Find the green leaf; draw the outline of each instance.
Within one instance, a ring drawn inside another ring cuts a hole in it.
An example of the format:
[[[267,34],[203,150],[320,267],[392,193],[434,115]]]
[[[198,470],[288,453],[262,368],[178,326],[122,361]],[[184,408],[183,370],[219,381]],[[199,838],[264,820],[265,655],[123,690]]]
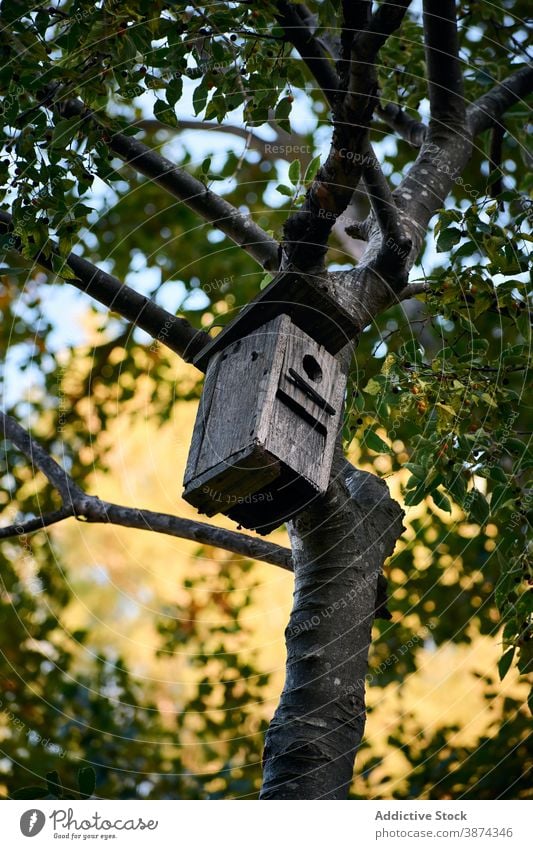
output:
[[[472,489],[467,496],[470,516],[478,523],[482,526],[488,522],[490,514],[490,508],[488,503],[483,494],[478,489]]]
[[[175,113],[174,108],[164,101],[160,99],[156,99],[154,106],[154,116],[165,125],[173,127],[178,127],[178,122],[177,117]]]
[[[50,259],[53,271],[64,280],[76,279],[76,273],[67,265],[66,260],[57,254],[51,254]]]
[[[498,669],[500,680],[503,680],[510,668],[513,660],[516,648],[515,646],[512,646],[502,655],[498,662]]]
[[[382,390],[382,386],[378,380],[371,378],[367,384],[363,389],[364,392],[372,396],[378,395]]]
[[[436,489],[431,491],[431,496],[437,507],[449,513],[453,512],[452,511],[451,504],[448,498],[442,493]]]
[[[461,221],[462,217],[460,210],[452,209],[448,209],[442,211],[440,215],[439,220],[441,227],[448,224],[452,222],[457,222]]]
[[[166,98],[169,104],[173,107],[180,99],[182,95],[183,87],[183,81],[181,77],[174,77],[168,84],[166,88]]]
[[[307,167],[304,175],[303,182],[307,184],[313,180],[317,173],[320,167],[320,155],[313,158]]]
[[[504,505],[513,502],[514,494],[512,487],[508,484],[496,485],[492,492],[490,501],[491,513],[493,516],[497,509],[501,509]]]
[[[206,176],[210,173],[209,172],[211,165],[212,158],[213,157],[209,156],[205,158],[201,164],[199,169],[201,173],[205,176]]]
[[[408,469],[414,476],[420,480],[425,480],[427,473],[427,471],[422,465],[409,462],[404,464],[404,467]]]
[[[300,182],[301,174],[301,162],[297,159],[292,161],[290,165],[288,170],[288,174],[289,178],[295,187]]]
[[[364,433],[363,440],[366,447],[380,454],[391,454],[392,450],[390,446],[379,437],[371,428],[367,428]]]
[[[437,252],[444,252],[449,251],[461,240],[462,234],[459,229],[451,227],[441,232],[437,241]]]
[[[452,472],[447,479],[445,484],[448,491],[459,505],[462,505],[466,496],[466,483],[460,471],[452,471]]]
[[[456,412],[454,408],[449,405],[438,402],[435,405],[437,409],[437,414],[443,414],[439,416],[439,420],[444,424],[450,423],[456,417]]]
[[[50,146],[53,150],[57,148],[62,149],[67,147],[77,133],[82,127],[81,117],[77,116],[75,117],[61,120],[54,128]]]
[[[206,83],[203,80],[195,89],[193,95],[193,104],[194,112],[196,116],[204,109],[206,104],[208,95],[208,91]]]
[[[530,675],[533,671],[533,641],[528,638],[520,647],[519,656],[517,666],[521,675]]]
[[[278,103],[275,110],[275,120],[281,128],[287,132],[291,133],[290,123],[288,119],[292,108],[292,100],[287,97],[283,97]]]
[[[490,466],[487,470],[487,476],[496,481],[500,483],[508,484],[509,480],[508,476],[500,466]]]
[[[454,259],[458,259],[467,256],[471,256],[479,251],[479,246],[473,241],[469,240],[454,252]]]
[[[426,493],[426,489],[425,482],[421,482],[417,488],[406,493],[404,500],[406,506],[414,506],[420,503],[424,498]]]
[[[294,193],[294,190],[287,186],[282,184],[280,184],[276,187],[276,191],[285,196],[292,198]]]
[[[143,79],[143,82],[147,88],[153,90],[162,88],[164,84],[163,80],[159,77],[153,75],[149,73],[146,73]]]

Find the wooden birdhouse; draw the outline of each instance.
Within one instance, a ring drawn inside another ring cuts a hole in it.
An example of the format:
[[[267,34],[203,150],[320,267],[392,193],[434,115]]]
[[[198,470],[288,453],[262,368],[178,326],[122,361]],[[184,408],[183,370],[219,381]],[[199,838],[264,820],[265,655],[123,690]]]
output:
[[[199,407],[185,475],[183,497],[201,512],[210,515],[225,513],[245,527],[266,534],[301,511],[310,500],[327,489],[332,463],[335,439],[341,422],[346,377],[338,360],[326,347],[298,326],[289,315],[282,313],[256,327],[254,318],[251,331],[237,339],[232,324],[210,344],[205,384]],[[247,319],[234,322],[246,328]],[[198,360],[207,356],[201,351]]]

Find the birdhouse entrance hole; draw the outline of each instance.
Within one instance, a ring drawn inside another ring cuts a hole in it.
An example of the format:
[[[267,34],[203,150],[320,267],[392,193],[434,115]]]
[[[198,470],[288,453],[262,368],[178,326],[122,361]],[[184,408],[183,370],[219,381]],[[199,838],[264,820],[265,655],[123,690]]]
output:
[[[319,382],[322,378],[322,370],[319,364],[313,356],[309,354],[305,354],[302,362],[304,371],[309,378],[315,382]]]

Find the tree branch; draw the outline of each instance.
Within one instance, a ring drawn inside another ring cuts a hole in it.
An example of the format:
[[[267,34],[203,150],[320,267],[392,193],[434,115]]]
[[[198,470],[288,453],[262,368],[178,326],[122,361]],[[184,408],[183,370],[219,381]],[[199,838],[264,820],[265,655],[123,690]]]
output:
[[[412,0],[396,0],[396,2],[382,2],[371,17],[367,27],[357,37],[357,52],[360,58],[367,57],[373,60],[381,48],[392,34],[399,28]]]
[[[57,510],[26,521],[22,521],[8,526],[0,527],[0,540],[10,538],[27,535],[61,521],[74,515],[74,509],[70,506],[68,507],[62,507]]]
[[[243,556],[267,562],[292,572],[292,553],[289,549],[241,533],[220,528],[207,524],[167,514],[155,512],[149,510],[126,507],[103,501],[92,496],[88,502],[86,495],[84,516],[88,522],[106,523],[143,530],[148,530],[224,549]]]
[[[524,65],[476,101],[468,110],[464,129],[461,134],[452,128],[439,136],[437,140],[428,138],[423,145],[417,159],[393,194],[409,225],[412,238],[417,250],[421,245],[428,224],[433,214],[439,210],[471,157],[473,137],[498,122],[510,107],[533,91],[533,65]]]
[[[364,241],[368,241],[370,233],[370,223],[368,218],[364,219],[366,220],[354,221],[345,228],[345,233],[356,240]]]
[[[368,130],[377,100],[377,74],[375,64],[379,48],[401,22],[408,4],[408,0],[396,4],[384,3],[370,20],[368,29],[362,31],[353,39],[349,67],[348,91],[342,91],[335,100],[332,143],[329,154],[308,190],[302,207],[291,215],[285,223],[282,264],[291,264],[303,271],[321,272],[323,268],[329,234],[337,219],[347,207],[362,175],[364,164],[364,154],[368,141]]]
[[[0,528],[0,539],[23,536],[76,515],[79,520],[95,523],[110,524],[125,527],[156,532],[227,550],[246,557],[276,565],[288,571],[292,571],[292,552],[288,549],[247,535],[172,515],[148,510],[127,507],[100,500],[93,496],[84,495],[83,500],[75,504],[27,521]]]
[[[252,256],[261,266],[270,271],[278,270],[278,244],[248,216],[241,213],[230,203],[209,189],[205,185],[188,173],[138,140],[120,133],[109,134],[109,130],[98,121],[98,117],[77,99],[70,98],[55,104],[63,116],[70,117],[80,116],[80,122],[90,121],[102,130],[104,137],[109,136],[108,147],[135,170],[155,182],[171,194],[185,203],[195,212],[215,226]]]
[[[339,81],[329,55],[320,42],[313,35],[307,24],[307,20],[300,10],[300,6],[283,0],[278,0],[277,4],[278,12],[276,19],[283,28],[287,39],[296,49],[307,66],[323,92],[330,105],[334,105],[339,85]]]
[[[24,535],[72,516],[87,522],[111,524],[161,533],[224,549],[243,556],[267,562],[292,572],[292,554],[289,549],[243,534],[172,515],[122,506],[101,500],[97,497],[86,494],[62,468],[23,427],[10,416],[0,411],[0,423],[5,437],[27,456],[31,463],[43,472],[50,483],[60,494],[63,504],[61,509],[21,523],[15,523],[0,529],[0,539]]]
[[[421,247],[431,217],[440,209],[471,157],[473,135],[490,126],[501,117],[508,108],[533,89],[533,69],[523,66],[473,105],[468,112],[468,122],[459,134],[454,127],[447,128],[442,125],[438,140],[430,137],[424,142],[416,160],[398,187],[393,191],[393,197],[400,211],[402,223],[413,242],[413,247],[405,263],[404,278]],[[379,244],[376,234],[376,227],[369,227],[367,222],[368,244],[358,266],[352,272],[348,272],[348,280],[361,311],[362,320],[365,324],[399,299],[403,300],[421,292],[405,287],[396,287],[394,279],[388,279],[383,273],[376,275],[372,273],[379,251]]]
[[[369,145],[365,154],[365,160],[363,176],[373,211],[383,237],[382,251],[391,248],[396,255],[408,253],[411,247],[411,241],[402,231],[400,224],[400,215],[392,193],[378,161],[370,145]]]
[[[185,318],[178,317],[158,306],[154,302],[82,258],[72,253],[65,258],[61,257],[55,244],[50,239],[51,253],[76,274],[76,279],[69,278],[65,281],[84,292],[148,333],[155,339],[182,357],[185,361],[190,362],[211,338],[203,331],[196,331]],[[0,210],[0,233],[12,232],[13,219],[8,213]],[[54,270],[50,256],[46,257],[42,251],[35,256],[35,261],[43,267],[62,275]],[[20,240],[12,233],[10,241],[4,248],[20,251]]]
[[[308,8],[304,3],[298,3],[298,10],[303,22],[309,29],[320,46],[335,60],[340,51],[340,41],[334,29],[329,30],[323,29],[318,36],[315,32],[319,27],[316,16]]]
[[[523,99],[533,91],[533,65],[524,65],[495,86],[471,105],[467,112],[468,120],[471,131],[474,136],[493,126],[511,106]]]
[[[398,136],[414,147],[419,148],[425,140],[427,132],[427,126],[406,114],[397,103],[388,103],[385,105],[379,105],[376,109],[376,115],[389,127],[395,131]]]
[[[6,439],[13,443],[29,460],[33,468],[37,467],[45,476],[51,485],[58,491],[65,506],[73,504],[73,499],[84,495],[82,491],[65,471],[29,434],[14,418],[0,411],[0,431]]]
[[[456,0],[423,0],[423,19],[426,59],[428,71],[428,84],[431,115],[429,128],[431,137],[436,137],[443,131],[461,132],[465,125],[466,113],[462,70],[459,58],[459,43],[456,18]]]
[[[132,125],[147,132],[154,132],[163,131],[169,134],[178,134],[184,131],[199,130],[236,136],[246,141],[248,149],[260,153],[263,159],[272,159],[283,158],[291,161],[295,153],[299,153],[302,166],[306,166],[312,159],[312,148],[303,137],[288,133],[278,126],[274,126],[274,111],[270,110],[268,120],[269,128],[276,133],[275,140],[265,140],[246,127],[230,124],[220,124],[214,121],[191,120],[179,119],[179,126],[175,128],[170,127],[155,119],[141,119]],[[306,152],[302,152],[305,148]]]
[[[349,71],[352,46],[354,40],[360,32],[369,26],[371,18],[371,3],[367,0],[343,0],[343,23],[340,44],[326,44],[327,50],[323,49],[323,55],[327,56],[328,52],[331,57],[337,60],[337,68],[338,86],[342,92],[346,90]],[[389,103],[384,106],[378,104],[375,111],[378,117],[399,135],[403,139],[414,147],[420,147],[423,142],[427,132],[426,125],[409,116],[397,104]],[[309,25],[312,20],[312,16],[303,4],[298,4],[298,11],[303,21]],[[402,7],[396,10],[396,14],[402,17],[409,3],[404,3]],[[318,45],[322,47],[320,39],[314,36]],[[180,121],[180,126],[187,128],[186,123]],[[239,135],[246,133],[243,129]],[[374,28],[377,24],[374,18]],[[233,128],[237,133],[239,128]],[[139,122],[142,124],[151,122]],[[219,126],[215,124],[214,129]]]
[[[254,149],[260,152],[264,151],[265,141],[243,125],[221,124],[215,121],[208,121],[179,119],[179,125],[175,128],[166,125],[154,118],[152,119],[141,119],[132,123],[132,125],[146,132],[154,132],[163,131],[169,134],[178,134],[184,131],[197,130],[221,133],[236,136],[248,142],[250,149]]]
[[[360,32],[368,26],[371,16],[371,0],[342,0],[342,24],[340,44],[340,52],[337,64],[337,71],[343,91],[347,90],[349,78],[352,50],[354,40]]]
[[[408,300],[415,297],[420,294],[426,294],[430,288],[428,284],[424,282],[416,282],[411,284],[410,284],[400,291],[397,296],[397,300],[400,301]]]

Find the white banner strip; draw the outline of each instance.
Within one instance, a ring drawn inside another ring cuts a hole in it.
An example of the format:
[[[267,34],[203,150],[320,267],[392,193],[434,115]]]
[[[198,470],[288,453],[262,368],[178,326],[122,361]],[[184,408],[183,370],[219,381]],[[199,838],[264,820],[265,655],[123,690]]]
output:
[[[406,847],[410,849],[448,846],[457,849],[480,847],[499,849],[530,849],[533,845],[533,801],[464,801],[423,802],[355,801],[338,803],[313,801],[293,802],[223,801],[48,801],[24,802],[6,801],[2,809],[2,846],[41,849],[69,844],[123,847],[165,847],[194,846],[200,849],[280,849],[291,844],[306,849],[328,849],[341,844],[356,849]]]

